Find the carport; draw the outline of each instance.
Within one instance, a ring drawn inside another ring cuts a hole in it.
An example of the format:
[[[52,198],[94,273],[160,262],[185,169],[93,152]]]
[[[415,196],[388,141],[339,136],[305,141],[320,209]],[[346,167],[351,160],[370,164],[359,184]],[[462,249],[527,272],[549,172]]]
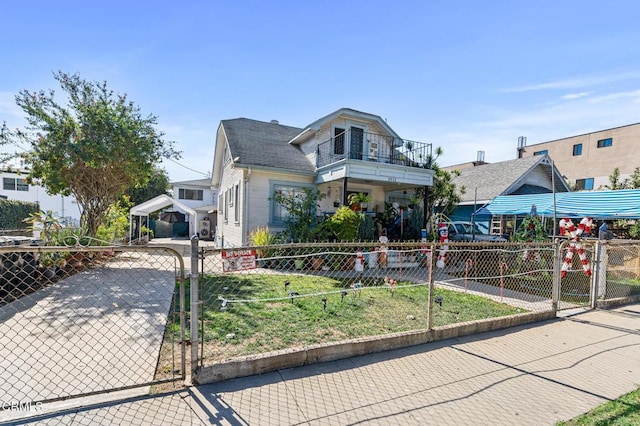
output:
[[[197,214],[195,210],[181,202],[163,194],[145,202],[135,206],[130,209],[130,237],[133,232],[134,217],[138,217],[138,239],[142,238],[141,226],[143,217],[147,218],[150,214],[170,206],[173,206],[182,210],[188,215],[189,231],[189,235],[195,235],[196,233]]]

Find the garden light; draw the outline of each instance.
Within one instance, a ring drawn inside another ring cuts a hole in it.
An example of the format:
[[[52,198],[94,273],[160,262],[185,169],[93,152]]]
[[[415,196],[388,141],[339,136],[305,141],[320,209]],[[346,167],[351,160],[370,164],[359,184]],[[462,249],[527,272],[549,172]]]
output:
[[[438,304],[441,308],[442,307],[443,299],[443,297],[439,295],[437,297],[436,295],[434,302]]]

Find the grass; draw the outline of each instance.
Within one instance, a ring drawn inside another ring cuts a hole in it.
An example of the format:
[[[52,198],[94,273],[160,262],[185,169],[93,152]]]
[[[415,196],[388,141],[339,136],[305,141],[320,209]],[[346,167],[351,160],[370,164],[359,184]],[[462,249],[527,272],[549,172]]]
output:
[[[373,279],[363,280],[361,290],[354,290],[351,286],[355,280],[341,280],[320,276],[256,274],[242,276],[236,275],[205,276],[201,283],[205,290],[203,310],[205,357],[215,360],[282,349],[303,347],[308,345],[397,332],[425,329],[427,325],[428,285],[408,282],[398,282],[394,292],[380,280]],[[526,311],[473,295],[436,288],[434,297],[442,297],[442,306],[434,304],[433,325],[438,326],[480,319],[504,316]],[[222,309],[222,298],[227,300],[226,307]],[[299,293],[290,298],[289,291]],[[289,281],[290,285],[285,288],[284,281]]]
[[[616,400],[607,402],[595,408],[587,413],[568,421],[562,421],[557,423],[558,426],[625,426],[640,425],[640,387],[636,390],[622,396]]]

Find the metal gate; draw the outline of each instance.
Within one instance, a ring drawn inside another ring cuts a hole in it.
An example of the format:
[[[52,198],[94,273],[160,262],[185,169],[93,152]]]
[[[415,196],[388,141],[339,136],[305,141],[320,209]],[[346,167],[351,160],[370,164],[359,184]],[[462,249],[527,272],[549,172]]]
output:
[[[565,310],[593,306],[593,284],[595,275],[597,274],[595,246],[592,242],[578,242],[564,241],[559,246],[559,265],[555,268],[560,270],[556,273],[559,277],[559,290],[557,310]]]
[[[173,249],[156,247],[54,247],[12,246],[0,248],[0,402],[4,407],[19,404],[23,407],[106,392],[137,388],[185,380],[185,350],[184,263],[182,257]]]

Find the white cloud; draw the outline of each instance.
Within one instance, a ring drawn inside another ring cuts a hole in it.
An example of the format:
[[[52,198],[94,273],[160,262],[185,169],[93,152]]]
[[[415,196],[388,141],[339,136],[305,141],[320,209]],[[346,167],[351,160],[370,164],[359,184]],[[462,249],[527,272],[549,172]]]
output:
[[[581,93],[577,93],[567,94],[561,97],[561,99],[568,100],[578,99],[584,97],[589,96],[590,94],[590,92],[579,92]]]
[[[445,149],[445,154],[439,162],[443,165],[457,164],[475,160],[477,150],[486,151],[485,161],[490,162],[497,162],[516,158],[517,140],[519,136],[527,136],[529,145],[596,131],[640,122],[637,105],[640,101],[640,90],[630,90],[604,94],[597,97],[576,97],[570,102],[559,102],[543,104],[528,108],[520,108],[516,110],[490,110],[490,115],[496,118],[466,124],[457,128],[455,132],[444,132],[431,135]]]
[[[632,70],[613,70],[605,73],[577,76],[550,82],[540,83],[504,89],[502,92],[512,93],[545,90],[572,89],[595,86],[600,85],[627,80],[631,80],[640,78],[640,69],[634,69]]]

